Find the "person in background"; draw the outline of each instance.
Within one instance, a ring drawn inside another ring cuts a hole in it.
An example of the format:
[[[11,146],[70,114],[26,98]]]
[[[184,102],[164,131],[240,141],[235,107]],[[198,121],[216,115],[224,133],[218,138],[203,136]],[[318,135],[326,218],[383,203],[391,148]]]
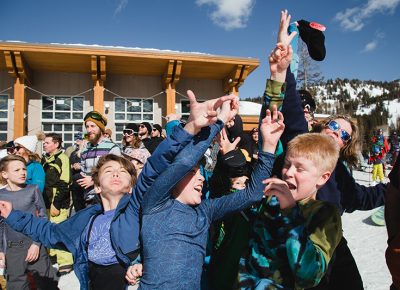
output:
[[[133,123],[131,123],[127,125],[126,126],[123,130],[122,149],[122,152],[129,152],[133,149],[145,148],[143,144],[138,135],[138,125]]]
[[[6,256],[7,281],[7,290],[26,290],[30,289],[27,277],[27,272],[31,273],[38,290],[57,289],[58,279],[55,269],[52,266],[46,248],[37,242],[33,242],[31,238],[12,229],[7,225],[1,229],[5,231],[0,233],[0,256]],[[47,220],[46,208],[41,194],[36,184],[32,184],[28,185],[25,183],[27,174],[26,167],[26,160],[20,156],[10,155],[0,160],[0,173],[7,186],[0,190],[0,199],[8,201],[13,203],[15,208],[20,210],[25,213],[33,214],[42,220]]]
[[[392,283],[390,290],[400,290],[400,158],[398,158],[393,168],[389,174],[389,178],[390,182],[385,195],[386,201],[384,216],[388,235],[388,244],[385,255],[388,268],[392,277]]]
[[[101,157],[108,154],[121,155],[121,151],[118,145],[103,137],[107,123],[107,119],[103,115],[96,111],[90,111],[85,115],[84,120],[85,127],[88,135],[88,142],[86,148],[84,148],[81,154],[81,171],[73,177],[73,182],[71,188],[72,191],[76,190],[76,193],[82,195],[88,203],[98,202],[93,188],[94,184],[91,175],[92,168],[94,168]],[[81,204],[76,206],[75,211],[79,211],[86,206]]]
[[[317,123],[314,117],[314,113],[316,109],[316,104],[310,92],[306,90],[299,90],[298,92],[300,96],[302,104],[304,115],[305,118],[308,124],[308,130],[312,132],[313,126]]]
[[[41,132],[36,135],[30,136],[24,136],[14,139],[14,154],[20,156],[24,158],[26,162],[27,175],[26,180],[26,184],[37,184],[40,190],[43,194],[45,182],[45,174],[42,166],[41,165],[41,160],[40,156],[36,152],[38,141],[44,140],[44,134]]]
[[[148,150],[144,148],[140,148],[136,149],[130,148],[130,150],[125,150],[127,151],[123,152],[123,156],[130,160],[134,166],[136,170],[136,177],[140,177],[139,176],[147,160],[151,155],[148,151]]]
[[[106,128],[103,134],[103,137],[108,139],[112,142],[113,142],[112,137],[112,130],[110,128]]]
[[[45,153],[46,153],[42,160],[42,164],[46,174],[44,195],[46,203],[46,207],[49,211],[49,220],[54,223],[59,223],[65,220],[69,217],[70,209],[70,191],[69,187],[71,179],[70,164],[69,158],[61,151],[62,143],[62,138],[60,134],[54,133],[48,133],[45,138],[43,146]],[[73,269],[73,263],[72,254],[62,250],[50,249],[50,256],[57,261],[59,274],[64,275],[70,273]]]
[[[157,147],[164,139],[164,138],[162,135],[162,127],[158,124],[154,124],[151,133],[151,141],[149,142],[148,143],[147,147],[146,147],[151,154],[154,152]]]
[[[393,131],[393,132],[390,137],[390,152],[392,156],[391,159],[391,166],[394,166],[395,163],[399,154],[400,149],[399,140],[399,136],[398,136],[396,131]]]

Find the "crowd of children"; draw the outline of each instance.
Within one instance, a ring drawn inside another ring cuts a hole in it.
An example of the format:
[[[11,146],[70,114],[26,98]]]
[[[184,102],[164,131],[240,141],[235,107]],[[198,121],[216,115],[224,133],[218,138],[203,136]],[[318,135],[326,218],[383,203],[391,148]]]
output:
[[[29,289],[26,273],[31,271],[37,289],[57,289],[58,277],[73,268],[83,290],[126,289],[129,284],[138,284],[140,289],[350,289],[363,289],[362,280],[342,232],[341,213],[371,209],[383,205],[387,186],[381,183],[368,187],[357,184],[349,171],[357,162],[358,128],[348,116],[335,115],[317,125],[312,117],[316,105],[296,90],[297,55],[296,50],[298,36],[306,43],[311,57],[323,61],[325,54],[323,27],[301,20],[293,23],[287,11],[282,10],[276,46],[268,57],[270,76],[267,81],[259,123],[248,135],[244,134],[238,110],[238,98],[233,94],[199,103],[192,91],[187,92],[190,103],[190,117],[184,125],[169,115],[164,139],[162,127],[148,123],[128,124],[123,131],[122,149],[111,141],[105,116],[95,111],[90,112],[83,118],[88,135],[86,142],[79,133],[77,145],[63,153],[61,137],[56,133],[46,134],[44,141],[44,158],[35,155],[37,136],[26,136],[16,139],[7,156],[0,160],[0,174],[4,188],[0,190],[0,214],[3,219],[0,234],[0,260],[6,260],[7,276],[7,289]],[[389,266],[395,279],[392,287],[399,287],[396,222],[388,223],[391,244],[387,252]],[[390,220],[397,220],[398,161],[392,173],[387,198],[394,201],[389,210]],[[49,254],[57,259],[58,276],[51,264]],[[71,203],[75,210],[70,217]]]

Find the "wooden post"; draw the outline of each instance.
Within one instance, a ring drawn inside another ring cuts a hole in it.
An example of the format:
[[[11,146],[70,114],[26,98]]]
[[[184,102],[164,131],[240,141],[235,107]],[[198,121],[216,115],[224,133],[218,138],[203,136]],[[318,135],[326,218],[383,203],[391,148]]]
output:
[[[14,136],[13,138],[15,139],[22,136],[26,135],[25,113],[26,103],[24,81],[19,78],[16,78],[14,82]]]
[[[104,86],[102,81],[100,80],[96,80],[94,86],[94,101],[93,106],[94,110],[101,113],[102,115],[104,112]]]
[[[176,113],[175,104],[176,106],[176,85],[179,81],[182,67],[182,61],[173,60],[169,60],[166,72],[165,72],[163,80],[164,87],[166,94],[166,108],[165,115],[173,114]]]
[[[93,108],[94,110],[100,112],[98,113],[104,114],[104,83],[106,79],[106,60],[105,56],[91,56],[91,67],[92,77],[94,84],[93,93],[94,91]]]
[[[176,94],[175,85],[171,83],[168,83],[166,89],[166,115],[176,113],[175,107],[176,103]]]

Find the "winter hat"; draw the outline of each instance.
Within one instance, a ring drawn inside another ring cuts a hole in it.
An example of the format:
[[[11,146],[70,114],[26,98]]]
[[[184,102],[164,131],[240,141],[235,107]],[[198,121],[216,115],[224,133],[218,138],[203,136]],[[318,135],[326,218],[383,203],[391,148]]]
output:
[[[307,105],[310,112],[314,112],[316,109],[316,104],[311,94],[306,90],[298,90],[302,103],[303,110]]]
[[[87,121],[91,121],[97,125],[103,133],[105,131],[105,127],[107,124],[107,118],[100,113],[96,111],[91,111],[85,115],[84,120],[85,125]]]
[[[148,134],[150,134],[152,130],[152,127],[150,123],[148,122],[143,122],[139,124],[146,126],[145,127],[147,128],[148,132]]]
[[[18,138],[14,140],[14,143],[17,147],[17,145],[21,145],[22,146],[28,150],[33,153],[36,151],[36,147],[38,142],[38,139],[36,135],[32,136],[23,136]]]
[[[153,128],[160,132],[160,136],[162,133],[162,128],[159,124],[155,124],[154,123]]]
[[[134,159],[142,163],[143,164],[145,164],[147,160],[151,155],[147,149],[141,148],[137,149],[131,148],[127,148],[123,154],[125,156],[129,158],[127,159]]]
[[[320,61],[324,60],[326,53],[325,44],[324,46],[325,37],[323,33],[323,26],[317,24],[313,22],[311,23],[307,21],[303,20],[297,21],[299,33],[302,40],[306,43],[310,57],[316,61]]]
[[[137,133],[138,131],[138,125],[134,123],[130,123],[123,129],[129,129],[133,130],[134,133]]]

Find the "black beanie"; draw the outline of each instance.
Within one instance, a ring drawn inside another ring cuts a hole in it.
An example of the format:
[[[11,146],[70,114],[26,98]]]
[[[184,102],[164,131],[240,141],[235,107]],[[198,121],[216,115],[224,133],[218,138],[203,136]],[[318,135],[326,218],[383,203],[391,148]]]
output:
[[[306,43],[310,57],[317,61],[323,61],[326,55],[325,43],[324,45],[325,37],[323,32],[310,26],[310,22],[303,20],[297,21],[299,33],[302,40]]]
[[[138,131],[138,125],[134,123],[130,123],[126,125],[125,129],[130,129],[134,131],[134,133],[137,133]]]
[[[148,122],[142,122],[141,125],[144,125],[147,129],[148,130],[148,134],[151,134],[152,128],[151,124]]]

